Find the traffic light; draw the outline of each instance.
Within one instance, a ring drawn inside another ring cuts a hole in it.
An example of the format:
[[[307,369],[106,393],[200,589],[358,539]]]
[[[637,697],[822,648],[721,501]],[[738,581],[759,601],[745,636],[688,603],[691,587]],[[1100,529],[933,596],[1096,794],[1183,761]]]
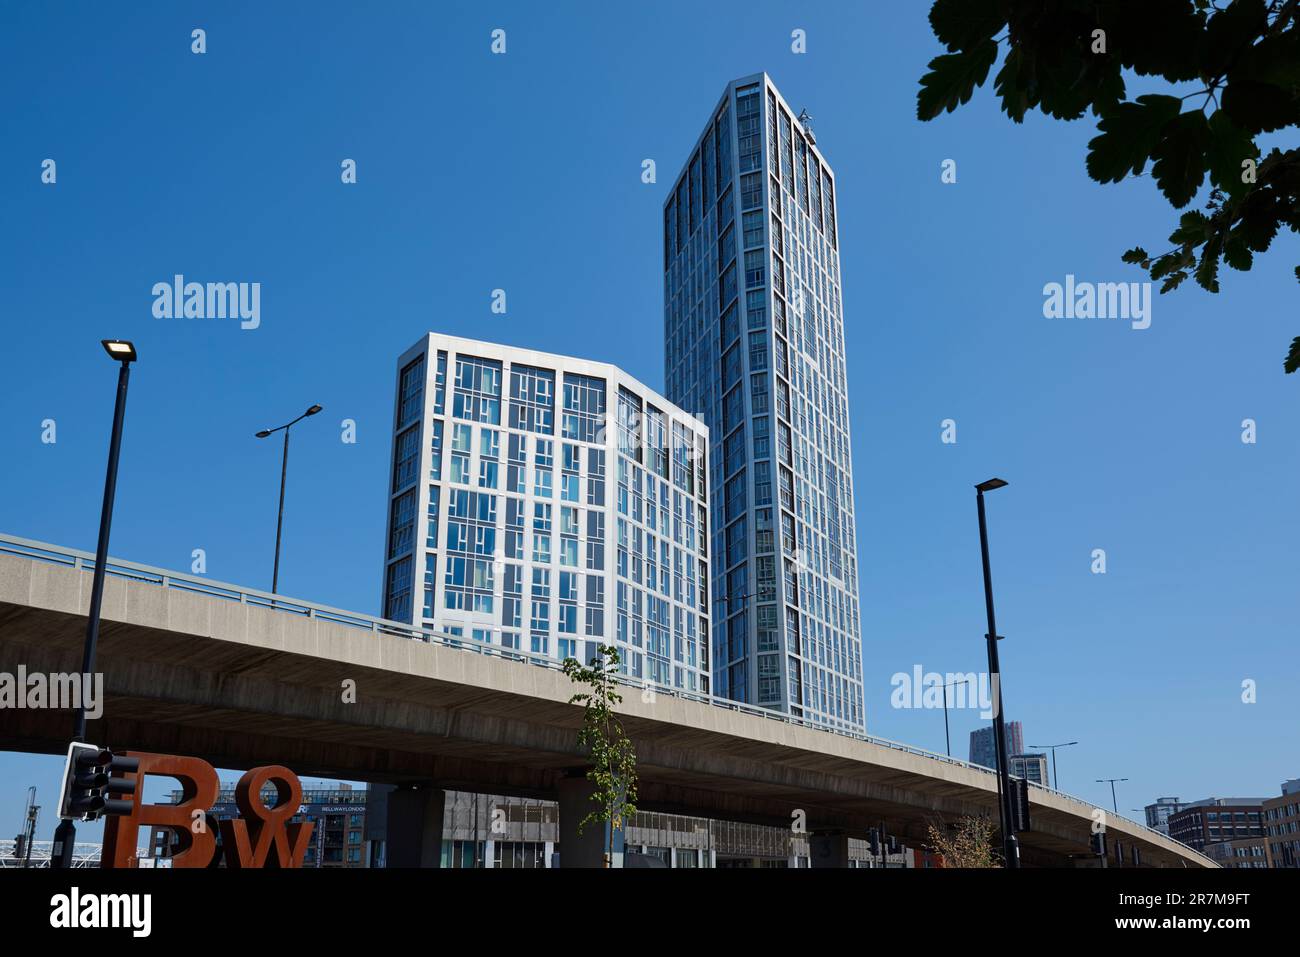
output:
[[[24,856],[26,841],[26,833],[20,833],[15,838],[15,845],[12,856],[16,860],[21,860]]]
[[[105,791],[105,803],[102,813],[110,815],[130,815],[134,810],[137,781],[135,777],[126,776],[139,770],[139,759],[115,754],[105,749],[100,755],[107,755],[109,760],[105,766],[105,771],[108,775]]]
[[[1092,851],[1096,856],[1104,858],[1107,852],[1107,845],[1105,831],[1098,831],[1092,833],[1090,842]]]
[[[138,770],[139,762],[134,758],[113,755],[113,751],[82,743],[74,743],[70,746],[66,765],[59,814],[62,819],[92,821],[103,815],[122,815],[131,813],[134,807],[135,779],[122,776]]]

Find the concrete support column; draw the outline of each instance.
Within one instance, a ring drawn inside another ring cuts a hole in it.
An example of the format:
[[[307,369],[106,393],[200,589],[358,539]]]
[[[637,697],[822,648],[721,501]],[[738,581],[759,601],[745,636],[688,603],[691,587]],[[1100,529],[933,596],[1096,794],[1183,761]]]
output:
[[[401,786],[387,794],[386,829],[386,866],[390,868],[436,868],[441,866],[441,854],[445,793],[440,786],[429,783],[416,786]]]
[[[595,788],[585,777],[575,773],[561,779],[558,788],[559,838],[560,867],[565,868],[604,868],[605,844],[609,826],[594,822],[588,823],[579,835],[579,824],[596,806],[591,798]],[[612,867],[622,867],[625,838],[625,830],[614,831]]]
[[[839,831],[825,831],[809,835],[810,853],[810,867],[815,868],[849,868],[849,839],[847,834]]]

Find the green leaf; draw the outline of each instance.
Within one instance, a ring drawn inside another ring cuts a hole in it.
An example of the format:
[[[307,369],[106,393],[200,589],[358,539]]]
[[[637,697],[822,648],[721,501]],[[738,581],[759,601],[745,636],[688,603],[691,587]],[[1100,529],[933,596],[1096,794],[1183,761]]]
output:
[[[1231,195],[1238,195],[1248,190],[1253,184],[1243,182],[1243,160],[1258,158],[1259,152],[1252,137],[1233,124],[1224,110],[1216,110],[1209,120],[1208,166],[1211,182]]]
[[[1232,63],[1264,33],[1268,26],[1266,6],[1264,0],[1237,0],[1215,13],[1206,24],[1204,41],[1201,45],[1201,71],[1204,76],[1213,78],[1223,75]]]
[[[1151,258],[1144,248],[1140,247],[1135,247],[1127,251],[1121,256],[1123,262],[1141,265],[1148,261]]]
[[[1284,362],[1284,369],[1287,374],[1293,373],[1300,369],[1300,337],[1296,337],[1292,342],[1289,353]],[[1300,277],[1300,266],[1297,269],[1297,276]]]
[[[1110,48],[1125,67],[1132,68],[1138,75],[1163,76],[1167,81],[1192,80],[1200,75],[1199,55],[1204,32],[1204,17],[1186,0],[1117,0],[1103,5],[1093,0],[1080,5],[1096,10],[1108,34]]]
[[[1101,120],[1098,126],[1101,134],[1090,141],[1087,162],[1088,174],[1097,182],[1120,182],[1130,172],[1141,173],[1167,125],[1179,115],[1181,104],[1177,97],[1147,94],[1139,97],[1133,102],[1121,103]]]
[[[1268,83],[1245,79],[1233,79],[1224,90],[1221,98],[1222,108],[1238,126],[1257,132],[1272,132],[1297,122],[1296,99],[1281,87]]]
[[[1054,51],[1054,56],[1040,58],[1038,65],[1038,89],[1041,110],[1052,118],[1069,121],[1081,117],[1093,100],[1092,86],[1096,81],[1088,82],[1090,69],[1105,63],[1090,53],[1081,53],[1078,49],[1068,47]]]
[[[1162,285],[1160,291],[1163,294],[1171,291],[1175,289],[1186,279],[1188,274],[1184,271],[1180,270],[1170,274]]]
[[[1202,212],[1193,210],[1182,214],[1179,227],[1170,236],[1170,241],[1179,244],[1199,244],[1207,237],[1210,226],[1210,221]]]
[[[993,37],[1007,22],[1007,12],[1003,0],[935,0],[929,14],[929,21],[936,37],[952,52],[972,47],[981,40]]]
[[[997,45],[987,38],[965,52],[944,55],[934,58],[929,65],[930,72],[923,76],[917,98],[917,117],[926,122],[944,112],[952,112],[959,106],[969,101],[976,86],[982,85],[997,55]]]
[[[1023,86],[1021,71],[1024,60],[1021,48],[1017,46],[1009,50],[1001,69],[995,77],[994,86],[995,93],[1001,98],[1003,111],[1016,123],[1021,123],[1031,104],[1029,97]]]
[[[1164,136],[1151,152],[1154,161],[1152,173],[1161,191],[1176,209],[1189,203],[1205,179],[1206,165],[1206,152],[1210,139],[1208,123],[1203,113],[1193,110],[1179,115],[1166,129]]]
[[[1271,196],[1263,192],[1252,192],[1246,196],[1241,205],[1239,222],[1237,228],[1241,233],[1247,246],[1255,252],[1262,252],[1268,249],[1279,228],[1278,210]]]
[[[1222,108],[1237,126],[1250,133],[1269,132],[1300,122],[1300,30],[1294,27],[1285,33],[1268,36],[1244,52],[1229,71],[1221,101]]]
[[[1215,293],[1219,292],[1218,272],[1219,260],[1223,244],[1222,236],[1216,236],[1207,241],[1202,251],[1200,261],[1195,272],[1197,283],[1206,290]]]
[[[1241,271],[1249,271],[1253,264],[1253,253],[1246,244],[1241,233],[1234,231],[1227,239],[1224,244],[1224,260],[1231,268]]]
[[[1149,270],[1150,278],[1153,280],[1161,278],[1173,272],[1183,266],[1187,265],[1186,258],[1182,253],[1176,252],[1163,255],[1154,261]]]

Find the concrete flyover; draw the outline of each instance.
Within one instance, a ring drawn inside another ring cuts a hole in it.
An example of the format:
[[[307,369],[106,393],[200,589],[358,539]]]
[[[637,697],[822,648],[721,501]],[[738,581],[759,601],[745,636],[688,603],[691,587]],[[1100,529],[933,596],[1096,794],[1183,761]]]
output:
[[[553,662],[464,639],[161,569],[109,560],[97,666],[104,676],[104,716],[90,723],[89,740],[112,747],[193,755],[230,769],[279,762],[304,775],[557,799],[584,758],[575,742],[581,709],[567,703],[573,687]],[[881,739],[816,730],[782,715],[724,700],[628,688],[620,711],[637,749],[642,809],[787,826],[801,809],[812,832],[859,836],[879,823],[916,845],[930,824],[973,813],[996,818],[996,777],[986,769]],[[14,674],[21,663],[31,673],[77,672],[80,664],[94,555],[0,535],[0,671]],[[1031,788],[1032,830],[1020,835],[1025,865],[1086,863],[1096,806],[1036,785]],[[1132,866],[1135,848],[1142,866],[1213,867],[1210,859],[1148,827],[1106,812],[1111,865]],[[66,711],[0,708],[0,750],[63,753],[71,718]],[[410,859],[427,864],[436,847]],[[428,807],[410,813],[432,820]]]

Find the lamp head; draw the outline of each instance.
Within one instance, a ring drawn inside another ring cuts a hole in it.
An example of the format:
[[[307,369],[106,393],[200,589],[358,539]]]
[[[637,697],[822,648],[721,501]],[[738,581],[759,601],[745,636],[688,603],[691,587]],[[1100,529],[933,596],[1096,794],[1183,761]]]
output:
[[[323,407],[318,404],[314,404],[306,410],[305,415],[311,416],[316,414],[322,411]]]
[[[135,347],[130,341],[105,339],[101,341],[102,346],[111,358],[126,363],[135,361],[138,357]]]
[[[981,493],[998,489],[1007,486],[1009,483],[999,478],[992,478],[982,483],[975,485],[976,489]]]

